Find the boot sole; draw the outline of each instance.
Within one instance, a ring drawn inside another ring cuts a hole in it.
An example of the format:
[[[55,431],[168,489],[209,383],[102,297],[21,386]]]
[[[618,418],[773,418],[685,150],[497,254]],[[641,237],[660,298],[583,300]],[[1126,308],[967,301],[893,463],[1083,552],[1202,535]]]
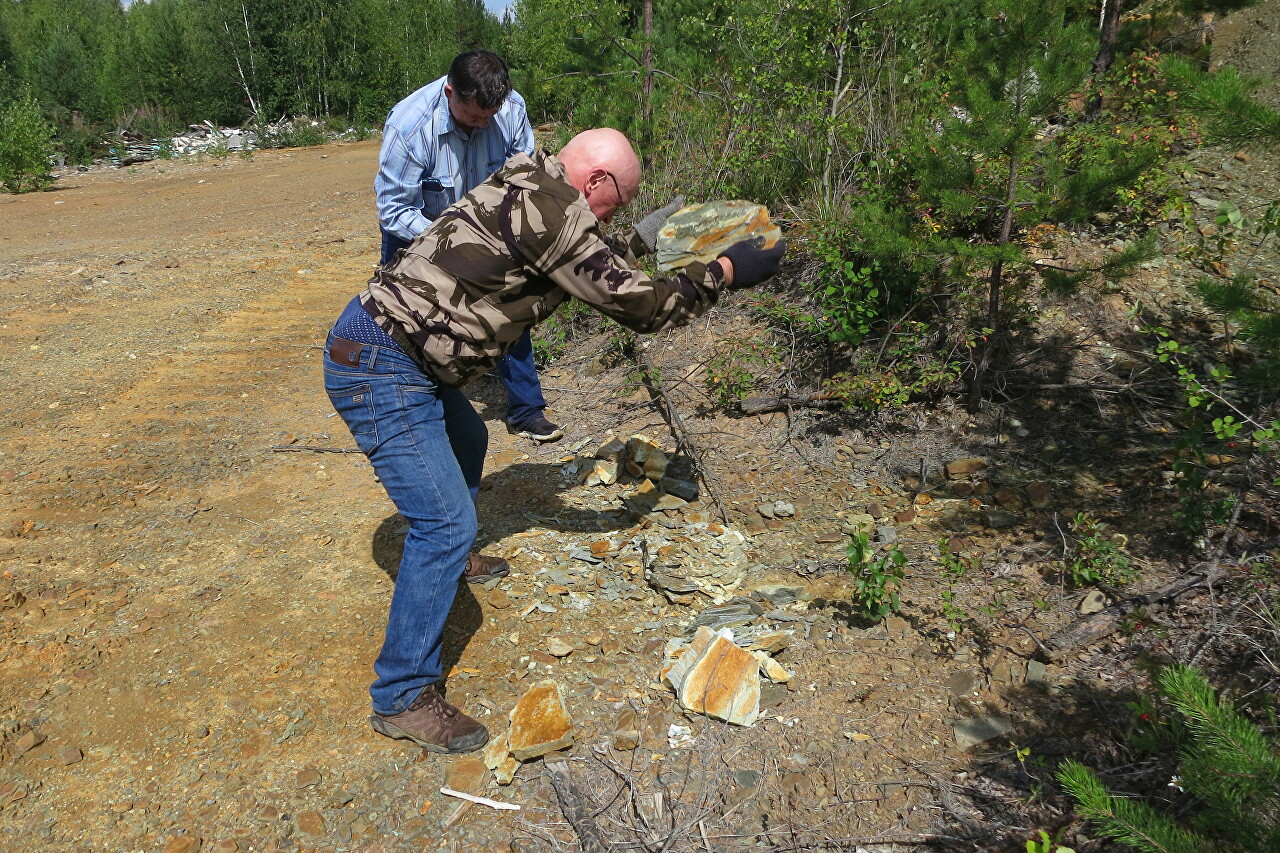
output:
[[[439,754],[458,754],[472,752],[484,746],[488,741],[488,731],[483,729],[478,734],[483,736],[475,745],[467,745],[452,749],[442,745],[420,739],[397,726],[382,719],[376,715],[370,715],[368,719],[372,728],[377,732],[392,739],[406,739],[431,752]]]
[[[539,443],[548,443],[560,440],[565,434],[563,428],[543,435],[524,430],[511,430],[510,434],[532,440]]]

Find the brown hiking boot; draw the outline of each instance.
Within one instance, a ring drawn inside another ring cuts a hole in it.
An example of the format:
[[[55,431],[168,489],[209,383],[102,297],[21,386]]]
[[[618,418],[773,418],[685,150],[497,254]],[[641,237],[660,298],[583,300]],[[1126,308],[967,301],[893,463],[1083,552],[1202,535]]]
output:
[[[393,715],[372,714],[369,719],[373,730],[391,738],[407,739],[432,752],[449,754],[475,751],[488,741],[488,732],[482,724],[463,713],[444,699],[437,683],[425,686],[407,711]]]
[[[510,573],[509,562],[503,559],[472,552],[468,554],[464,577],[469,583],[482,583],[495,578],[505,577]]]

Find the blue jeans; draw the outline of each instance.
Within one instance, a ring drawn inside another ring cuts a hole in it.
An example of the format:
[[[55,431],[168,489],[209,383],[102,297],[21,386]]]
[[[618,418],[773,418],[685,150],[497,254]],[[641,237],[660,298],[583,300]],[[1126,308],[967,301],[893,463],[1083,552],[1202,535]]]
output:
[[[519,339],[498,365],[498,373],[507,395],[507,413],[505,419],[507,423],[517,427],[525,425],[529,420],[542,414],[546,406],[536,368],[530,333],[526,331]],[[382,250],[380,263],[385,266],[400,249],[409,246],[408,242],[395,235],[382,231]]]
[[[443,631],[477,531],[475,500],[479,489],[488,437],[486,426],[460,389],[439,387],[400,349],[365,345],[357,365],[339,365],[328,357],[329,336],[324,359],[325,386],[331,401],[368,458],[394,505],[410,524],[389,611],[384,643],[374,666],[377,677],[370,690],[374,711],[390,715],[406,710],[424,686],[440,680]]]

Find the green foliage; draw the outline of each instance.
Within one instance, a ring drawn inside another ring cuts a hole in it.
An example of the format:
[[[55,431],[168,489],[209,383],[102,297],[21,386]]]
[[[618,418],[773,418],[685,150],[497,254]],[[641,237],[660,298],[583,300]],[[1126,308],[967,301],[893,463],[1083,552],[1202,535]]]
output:
[[[392,105],[415,88],[443,74],[457,51],[478,47],[501,48],[501,26],[479,0],[424,0],[412,4],[390,0],[312,0],[302,5],[281,0],[151,0],[123,5],[113,0],[24,0],[0,5],[0,82],[25,80],[58,128],[61,148],[75,161],[90,158],[85,145],[116,129],[116,119],[139,109],[157,109],[176,119],[176,127],[207,120],[222,124],[264,123],[295,115],[339,115],[364,124],[381,124]],[[83,138],[67,129],[75,121],[91,130]]]
[[[320,145],[330,141],[324,132],[323,127],[303,116],[291,122],[279,125],[273,132],[264,132],[260,137],[259,146],[263,148],[280,148],[303,147]]]
[[[1131,582],[1137,574],[1129,559],[1107,534],[1107,525],[1080,512],[1071,522],[1071,528],[1077,539],[1075,553],[1066,564],[1067,572],[1073,584],[1079,586],[1101,583],[1117,586]]]
[[[948,541],[945,537],[938,542],[938,556],[941,573],[948,581],[956,581],[962,579],[971,572],[979,571],[982,567],[982,558],[980,553],[967,554],[961,554],[952,553],[948,545]]]
[[[591,329],[598,321],[599,315],[579,300],[569,299],[561,307],[545,321],[537,325],[532,331],[531,337],[537,362],[543,365],[550,364],[560,357],[574,340]]]
[[[947,537],[943,537],[938,543],[938,559],[941,574],[947,582],[947,587],[940,595],[942,602],[942,615],[950,630],[958,635],[970,616],[959,604],[959,596],[955,589],[955,583],[971,573],[982,569],[982,559],[980,554],[957,554],[950,551]]]
[[[947,327],[932,326],[920,321],[904,321],[885,333],[887,337],[877,349],[864,348],[855,353],[852,370],[833,374],[826,387],[828,395],[851,406],[871,411],[901,405],[916,397],[925,397],[946,391],[960,379],[965,363],[954,346],[950,351],[943,348]],[[972,348],[972,337],[960,342],[961,352]]]
[[[1026,853],[1075,853],[1074,849],[1059,844],[1063,830],[1060,829],[1052,839],[1045,830],[1038,830],[1038,838],[1026,840]]]
[[[900,606],[899,589],[905,574],[906,556],[895,545],[882,554],[876,555],[867,534],[859,533],[854,535],[847,551],[849,570],[855,577],[852,601],[855,612],[864,618],[878,620],[898,611]]]
[[[1178,770],[1170,784],[1196,797],[1197,810],[1186,823],[1181,811],[1168,814],[1143,801],[1111,795],[1093,773],[1077,762],[1067,761],[1058,770],[1058,778],[1086,818],[1095,824],[1103,835],[1145,853],[1205,853],[1209,851],[1255,851],[1280,849],[1280,755],[1265,735],[1226,700],[1218,700],[1205,678],[1194,668],[1179,665],[1163,670],[1158,678],[1161,693],[1181,722],[1185,738],[1177,751]]]
[[[23,90],[6,103],[0,104],[0,184],[7,192],[16,193],[45,189],[54,182],[49,173],[49,159],[52,153],[53,127],[42,117],[39,105],[29,91]]]
[[[1156,358],[1174,369],[1187,403],[1186,428],[1181,444],[1189,457],[1173,463],[1180,495],[1180,509],[1174,516],[1188,533],[1198,537],[1207,523],[1222,523],[1234,505],[1234,499],[1213,497],[1203,467],[1210,443],[1209,434],[1229,450],[1243,449],[1257,455],[1275,483],[1280,484],[1280,420],[1276,416],[1276,385],[1265,383],[1265,376],[1280,372],[1280,323],[1269,329],[1271,309],[1256,309],[1265,296],[1245,289],[1246,279],[1235,279],[1230,285],[1202,284],[1200,289],[1212,302],[1245,318],[1244,329],[1249,330],[1256,321],[1264,326],[1257,339],[1269,350],[1243,373],[1255,383],[1261,375],[1262,383],[1246,385],[1253,399],[1248,401],[1240,396],[1230,367],[1207,361],[1207,369],[1200,373],[1192,366],[1198,361],[1206,365],[1204,354],[1175,340],[1165,327],[1148,327],[1143,331],[1157,339]]]
[[[751,337],[723,339],[716,347],[715,354],[707,364],[704,385],[718,406],[729,408],[752,393],[757,385],[757,376],[767,368],[775,366],[779,363],[779,352],[773,344]]]
[[[1202,129],[1209,139],[1231,146],[1252,145],[1267,140],[1280,141],[1280,112],[1252,98],[1249,94],[1261,82],[1241,76],[1237,69],[1227,66],[1212,74],[1205,74],[1184,57],[1171,56],[1164,59],[1163,68],[1168,78],[1179,90],[1184,101],[1202,117]]]

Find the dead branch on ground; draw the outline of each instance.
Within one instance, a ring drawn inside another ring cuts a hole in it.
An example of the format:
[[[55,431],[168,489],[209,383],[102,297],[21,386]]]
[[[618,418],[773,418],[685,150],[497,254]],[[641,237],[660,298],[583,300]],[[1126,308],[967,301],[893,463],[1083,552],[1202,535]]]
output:
[[[717,508],[724,523],[729,524],[729,516],[701,452],[684,423],[679,411],[666,392],[656,371],[646,353],[638,347],[633,347],[634,357],[641,366],[643,382],[655,400],[661,402],[663,415],[678,442],[678,449],[682,447],[693,460],[696,473],[701,479]]]
[[[583,853],[605,853],[606,849],[601,834],[586,800],[573,781],[567,761],[555,761],[545,765],[562,811],[578,836]]]

